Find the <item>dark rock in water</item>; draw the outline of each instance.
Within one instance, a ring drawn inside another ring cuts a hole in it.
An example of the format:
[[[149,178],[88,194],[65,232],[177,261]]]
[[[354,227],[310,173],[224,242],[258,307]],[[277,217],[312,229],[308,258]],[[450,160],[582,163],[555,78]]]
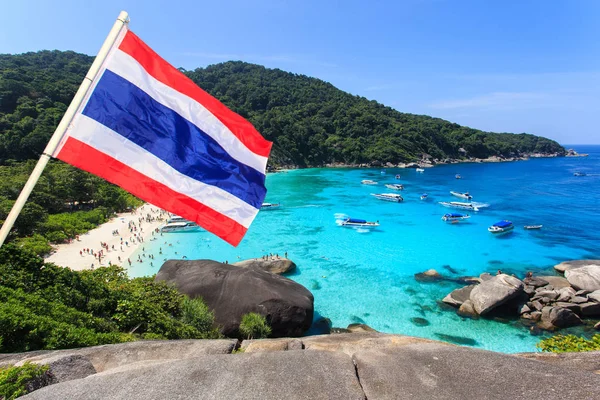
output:
[[[363,313],[363,317],[368,317],[372,314],[369,313]]]
[[[447,304],[459,307],[467,300],[470,298],[471,292],[476,285],[470,285],[455,290],[448,294],[442,301]]]
[[[327,334],[331,333],[332,327],[332,323],[330,319],[329,318],[321,317],[314,322],[311,327],[311,334],[317,334],[315,335],[323,334]]]
[[[430,323],[427,319],[418,317],[412,317],[414,318],[410,318],[411,323],[412,323],[417,326],[422,327],[431,325],[430,324]]]
[[[451,335],[439,333],[434,333],[435,335],[436,336],[442,340],[460,345],[473,346],[479,345],[477,341],[471,338]]]
[[[503,261],[497,260],[490,260],[489,259],[488,264],[493,265],[503,265],[504,263]]]
[[[170,260],[164,263],[156,276],[155,280],[173,284],[180,292],[193,298],[201,296],[210,309],[214,311],[216,324],[220,326],[224,335],[232,337],[239,336],[239,325],[243,315],[253,311],[265,316],[272,329],[272,337],[293,336],[301,336],[312,324],[314,308],[314,300],[312,294],[298,283],[278,275],[253,269],[242,268],[209,260]]]
[[[362,319],[359,317],[355,315],[354,314],[351,318],[351,321],[356,324],[366,324],[366,322]]]
[[[409,287],[408,287],[404,289],[404,292],[410,295],[414,295],[418,294],[418,291],[413,288]]]
[[[538,277],[527,277],[523,279],[524,284],[527,285],[532,286],[536,288],[545,286],[549,284],[549,282],[545,280]]]
[[[462,317],[468,318],[477,319],[479,318],[479,314],[475,311],[473,304],[470,300],[466,300],[459,308],[457,311],[457,314]]]
[[[367,325],[363,323],[359,324],[352,324],[348,325],[347,330],[348,330],[353,333],[366,332],[377,332],[376,330]]]
[[[524,284],[517,278],[504,274],[500,274],[489,279],[476,286],[471,292],[470,298],[478,314],[482,315],[503,304],[510,300],[519,296],[524,292]]]
[[[313,279],[313,280],[310,281],[311,285],[311,290],[319,290],[321,289],[321,285],[318,281]]]
[[[442,276],[435,270],[431,269],[424,272],[415,274],[415,279],[419,282],[434,282],[442,280]]]
[[[256,269],[272,273],[281,275],[292,271],[296,268],[296,264],[292,261],[286,258],[279,258],[275,259],[271,259],[267,260],[259,259],[254,259],[246,260],[234,263],[233,265],[241,267],[248,268]]]
[[[445,265],[442,267],[451,273],[456,275],[457,273],[458,275],[458,271],[453,268],[449,265]]]

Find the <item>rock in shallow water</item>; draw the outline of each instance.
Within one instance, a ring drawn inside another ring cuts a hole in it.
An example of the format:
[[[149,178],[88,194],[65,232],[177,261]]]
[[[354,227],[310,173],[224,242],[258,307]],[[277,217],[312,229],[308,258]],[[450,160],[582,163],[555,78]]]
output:
[[[486,313],[512,299],[522,294],[524,290],[524,283],[517,278],[504,274],[500,274],[489,279],[476,286],[471,292],[470,297],[476,312],[481,315]]]
[[[222,331],[226,336],[235,337],[239,336],[238,328],[243,315],[253,311],[266,317],[272,329],[272,337],[293,336],[300,336],[311,326],[314,310],[312,294],[300,284],[278,275],[253,269],[242,268],[209,260],[169,260],[163,264],[155,279],[175,285],[179,292],[194,298],[201,296],[210,309],[214,310],[216,323],[222,327]]]
[[[286,258],[278,258],[274,259],[265,260],[261,259],[254,259],[246,260],[234,263],[233,265],[246,268],[253,268],[272,273],[280,275],[291,272],[296,269],[296,264],[292,261]]]
[[[455,290],[448,294],[442,301],[447,304],[459,307],[461,305],[470,298],[471,292],[476,285],[470,285]]]

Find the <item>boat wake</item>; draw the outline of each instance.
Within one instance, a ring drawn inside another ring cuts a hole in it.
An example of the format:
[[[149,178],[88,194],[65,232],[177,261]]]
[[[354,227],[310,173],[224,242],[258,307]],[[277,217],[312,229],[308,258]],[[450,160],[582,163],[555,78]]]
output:
[[[336,220],[344,220],[348,218],[349,218],[349,216],[343,213],[335,213],[334,216]]]
[[[371,231],[369,229],[361,228],[356,228],[355,231],[359,233],[370,233]]]
[[[475,207],[479,208],[483,208],[490,207],[490,204],[488,203],[472,202],[470,203]]]

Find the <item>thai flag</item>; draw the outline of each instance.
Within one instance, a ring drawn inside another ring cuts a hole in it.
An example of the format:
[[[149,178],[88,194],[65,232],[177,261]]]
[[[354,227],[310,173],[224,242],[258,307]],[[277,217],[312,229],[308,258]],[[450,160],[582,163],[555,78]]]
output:
[[[195,222],[235,246],[240,242],[259,210],[266,195],[265,170],[272,143],[264,139],[250,123],[201,89],[182,73],[159,56],[128,29],[123,29],[53,156],[77,167],[99,176],[150,203]]]

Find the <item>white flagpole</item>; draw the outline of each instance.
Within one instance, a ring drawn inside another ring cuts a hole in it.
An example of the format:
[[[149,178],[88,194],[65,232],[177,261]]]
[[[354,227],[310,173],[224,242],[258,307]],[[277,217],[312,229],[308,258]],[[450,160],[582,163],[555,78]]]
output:
[[[0,230],[0,247],[2,246],[33,189],[52,155],[56,149],[77,111],[87,92],[99,71],[110,50],[124,26],[128,23],[128,13],[122,10],[119,15],[90,68],[63,117],[47,145],[38,162],[16,201]]]

